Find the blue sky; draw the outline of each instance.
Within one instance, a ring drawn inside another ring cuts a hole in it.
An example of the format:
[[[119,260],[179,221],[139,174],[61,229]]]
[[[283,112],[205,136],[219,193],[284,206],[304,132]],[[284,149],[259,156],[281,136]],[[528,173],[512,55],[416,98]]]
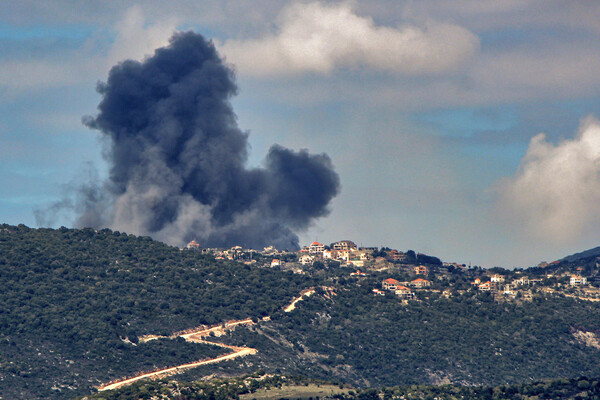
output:
[[[81,116],[94,114],[99,100],[95,83],[105,80],[110,67],[125,58],[141,59],[166,43],[175,30],[192,29],[211,39],[236,72],[239,94],[232,101],[241,128],[250,132],[250,164],[259,166],[272,143],[329,154],[341,178],[342,190],[331,205],[331,213],[300,234],[302,242],[352,239],[358,243],[425,252],[447,260],[486,266],[527,266],[600,245],[600,129],[595,118],[600,118],[600,6],[594,2],[525,1],[483,2],[473,0],[416,2],[406,1],[297,2],[293,1],[173,1],[151,0],[143,2],[31,1],[0,3],[0,188],[0,222],[37,226],[33,211],[61,199],[71,183],[91,164],[103,175],[107,174],[100,137],[81,124]],[[52,226],[71,226],[71,215],[57,215]]]

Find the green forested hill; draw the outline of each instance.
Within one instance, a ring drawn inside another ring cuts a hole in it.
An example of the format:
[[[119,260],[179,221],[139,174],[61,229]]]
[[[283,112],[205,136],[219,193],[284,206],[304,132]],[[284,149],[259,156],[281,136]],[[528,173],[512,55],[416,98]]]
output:
[[[311,370],[310,376],[339,380],[361,386],[387,386],[400,384],[447,383],[470,385],[490,385],[511,384],[541,379],[570,378],[583,375],[600,376],[600,303],[583,301],[560,297],[536,297],[530,302],[497,303],[486,293],[473,292],[447,299],[431,292],[428,299],[403,304],[394,296],[373,296],[367,284],[343,287],[334,297],[314,296],[304,301],[294,313],[276,314],[272,323],[235,331],[226,339],[233,343],[246,343],[259,349],[257,368],[288,373],[304,373]],[[277,357],[286,351],[293,353],[283,362]]]
[[[144,370],[212,357],[226,351],[210,346],[165,340],[135,345],[138,336],[145,334],[169,334],[177,330],[239,318],[266,315],[281,307],[300,291],[312,283],[310,278],[286,272],[246,267],[242,264],[217,261],[194,251],[183,251],[144,237],[137,237],[108,230],[32,229],[22,226],[0,225],[0,397],[7,399],[68,398],[78,393],[87,393],[93,385]]]
[[[127,375],[214,357],[229,350],[172,339],[139,343],[140,335],[170,333],[204,324],[217,324],[236,318],[271,316],[271,321],[245,328],[240,327],[225,337],[209,339],[257,349],[259,354],[189,370],[176,379],[192,380],[209,375],[240,375],[262,369],[268,372],[301,375],[364,387],[431,384],[483,385],[490,386],[532,382],[543,379],[600,376],[600,303],[558,296],[547,297],[540,291],[529,301],[498,302],[488,294],[471,289],[447,299],[432,291],[418,291],[417,299],[404,303],[395,295],[375,296],[371,290],[396,272],[372,272],[367,278],[350,277],[347,268],[314,269],[306,275],[217,260],[196,251],[183,251],[149,239],[106,230],[38,229],[0,225],[0,397],[7,399],[66,399],[90,393],[93,386]],[[298,303],[294,311],[287,313],[280,309],[302,290],[315,285],[317,293]],[[465,289],[470,286],[462,271],[456,271],[445,284],[458,283]],[[444,284],[436,279],[435,287],[442,288]]]

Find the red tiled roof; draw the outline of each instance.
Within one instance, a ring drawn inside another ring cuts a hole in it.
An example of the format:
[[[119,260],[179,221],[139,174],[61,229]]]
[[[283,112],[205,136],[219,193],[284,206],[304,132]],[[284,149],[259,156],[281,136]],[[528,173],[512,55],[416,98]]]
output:
[[[392,278],[387,278],[389,279],[385,279],[384,282],[391,284],[400,284],[400,282]]]
[[[321,246],[324,245],[316,241],[312,243],[311,246]]]

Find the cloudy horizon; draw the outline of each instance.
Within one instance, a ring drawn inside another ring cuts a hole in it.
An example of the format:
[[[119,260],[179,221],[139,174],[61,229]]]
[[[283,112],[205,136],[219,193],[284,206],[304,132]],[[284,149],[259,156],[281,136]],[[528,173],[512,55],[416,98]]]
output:
[[[168,42],[174,32],[192,30],[213,41],[221,57],[235,72],[238,95],[230,99],[241,131],[248,132],[248,168],[263,168],[271,144],[330,156],[342,188],[329,207],[332,212],[297,232],[302,243],[351,239],[360,244],[419,251],[450,261],[486,266],[525,267],[600,245],[600,77],[597,73],[600,66],[600,5],[584,2],[537,1],[486,3],[469,0],[455,2],[369,1],[148,1],[100,5],[79,1],[0,3],[0,156],[0,183],[5,189],[0,196],[0,222],[36,226],[35,212],[61,200],[70,183],[87,174],[102,182],[108,175],[107,144],[100,134],[80,124],[83,115],[96,115],[100,99],[95,84],[106,81],[110,67],[127,59],[142,61]],[[73,226],[74,214],[64,213],[55,216],[41,215],[47,226]]]

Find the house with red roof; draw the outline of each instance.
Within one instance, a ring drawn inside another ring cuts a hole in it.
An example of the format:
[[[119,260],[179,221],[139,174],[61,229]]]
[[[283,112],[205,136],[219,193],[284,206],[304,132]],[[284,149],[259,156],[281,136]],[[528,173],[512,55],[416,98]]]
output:
[[[309,245],[309,253],[313,254],[322,253],[325,249],[325,245],[316,241]]]
[[[419,278],[410,282],[410,285],[415,287],[418,288],[429,287],[431,284],[431,282],[425,279]]]
[[[388,278],[383,281],[382,284],[383,289],[395,291],[398,288],[402,286],[401,282],[397,281],[397,280],[392,278]]]
[[[193,240],[187,244],[186,247],[188,249],[197,249],[199,248],[199,244],[194,240]]]

